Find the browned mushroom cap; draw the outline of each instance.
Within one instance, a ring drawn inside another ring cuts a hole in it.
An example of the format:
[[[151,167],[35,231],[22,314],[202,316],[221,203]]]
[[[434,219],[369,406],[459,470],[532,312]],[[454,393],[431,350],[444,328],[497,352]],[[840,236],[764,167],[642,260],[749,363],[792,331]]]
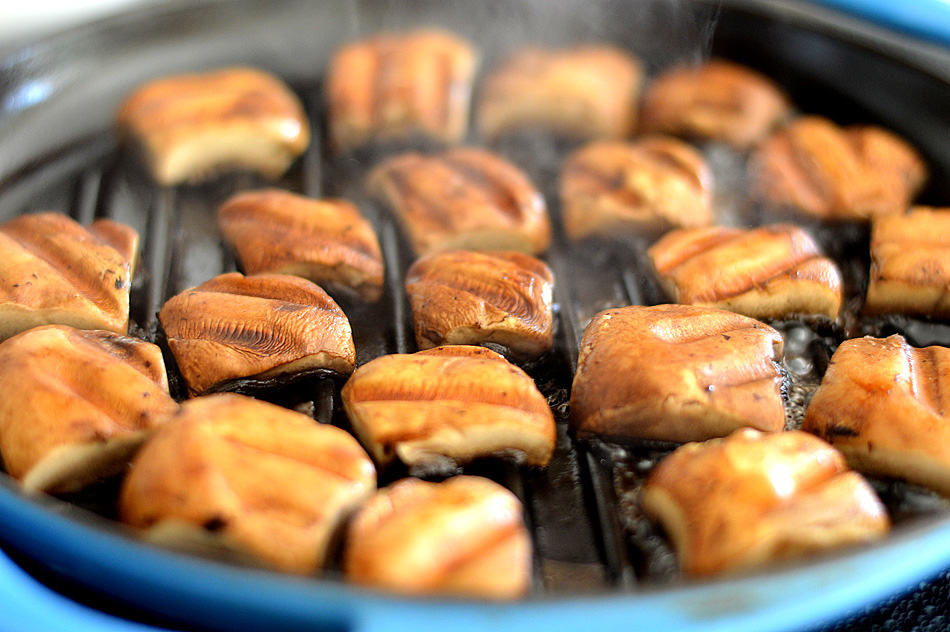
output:
[[[865,472],[903,479],[928,487],[950,497],[950,349],[943,347],[912,348],[902,337],[896,335],[883,339],[866,337],[844,341],[835,352],[820,386],[809,404],[803,428],[829,441],[844,453],[852,467]]]
[[[120,472],[150,431],[179,408],[168,392],[168,385],[161,350],[155,345],[106,331],[80,330],[65,326],[55,325],[30,329],[0,344],[0,449],[7,472],[31,491],[63,492],[76,490],[95,480]]]
[[[750,167],[757,195],[766,201],[777,205],[790,207],[806,214],[823,219],[844,220],[864,220],[881,215],[904,213],[926,179],[926,166],[916,150],[902,139],[883,129],[870,126],[852,126],[844,129],[823,118],[811,116],[799,118],[764,141],[753,157]]]
[[[219,226],[227,239],[234,245],[246,274],[271,273],[290,274],[301,276],[332,289],[342,289],[357,293],[367,301],[377,301],[382,293],[384,264],[376,236],[372,226],[352,203],[341,199],[317,200],[274,189],[238,193],[221,206],[218,213]]]
[[[458,345],[440,347],[412,354],[395,354],[380,357],[358,368],[343,387],[342,400],[355,432],[379,464],[385,464],[397,457],[417,472],[450,469],[480,457],[493,456],[512,457],[529,465],[546,465],[552,456],[555,439],[555,424],[553,414],[534,382],[524,371],[506,361],[501,355],[484,348]]]
[[[197,74],[187,74],[156,79],[143,85],[125,99],[117,113],[117,122],[123,134],[140,143],[154,179],[164,186],[203,179],[225,168],[238,168],[254,170],[269,178],[277,179],[306,148],[310,141],[309,123],[297,96],[277,77],[256,69],[235,67]]]
[[[577,138],[622,137],[632,133],[636,118],[636,110],[643,73],[640,62],[627,52],[618,48],[600,45],[586,45],[562,50],[527,48],[512,56],[486,78],[478,104],[477,119],[479,134],[488,138],[525,128],[545,128],[565,136]]]
[[[789,115],[791,110],[788,98],[770,78],[744,66],[718,58],[696,66],[678,66],[662,73],[646,89],[642,105],[640,124],[642,132],[661,132],[681,136],[724,141],[739,149],[747,149],[758,143],[778,124]]]
[[[255,556],[276,569],[296,573],[310,573],[323,565],[331,537],[351,510],[375,489],[375,468],[354,437],[336,427],[319,424],[302,414],[236,394],[221,394],[185,401],[179,414],[157,431],[136,457],[121,490],[119,505],[121,519],[132,526],[146,528],[172,524],[206,529],[220,535],[228,545]]]
[[[872,223],[870,251],[871,258],[870,275],[865,311],[869,313],[895,312],[927,315],[945,318],[950,316],[950,208],[913,207],[908,215],[898,215],[876,218]]]
[[[514,252],[497,252],[449,251],[430,254],[419,259],[409,269],[406,276],[406,288],[412,309],[416,339],[420,348],[425,349],[444,344],[475,344],[491,342],[506,346],[515,355],[525,358],[537,358],[553,346],[553,274],[543,262],[530,256]]]
[[[684,445],[662,461],[651,473],[643,489],[642,502],[647,512],[661,521],[673,541],[684,573],[694,576],[733,572],[778,560],[881,539],[890,528],[886,511],[869,484],[858,474],[848,470],[840,453],[818,438],[799,431],[765,434],[744,428],[725,438]]]
[[[757,318],[783,318],[791,315],[818,314],[833,319],[837,317],[842,303],[842,287],[840,273],[832,260],[824,256],[810,235],[799,227],[785,224],[775,224],[752,229],[715,227],[671,231],[649,249],[648,253],[658,278],[669,296],[679,303],[719,307]]]
[[[348,319],[336,303],[318,286],[302,278],[286,275],[264,274],[245,277],[238,273],[226,273],[169,299],[162,308],[159,318],[182,375],[192,394],[199,394],[230,380],[241,378],[264,378],[321,368],[349,375],[355,365],[355,349]]]
[[[696,227],[709,225],[713,220],[711,193],[712,176],[701,154],[687,144],[673,138],[649,137],[634,142],[602,141],[591,143],[573,153],[565,163],[562,174],[561,195],[565,231],[570,239],[581,239],[590,235],[613,236],[629,234],[658,234],[674,227]]]
[[[781,392],[782,378],[776,362],[781,355],[784,341],[778,331],[758,321],[725,310],[681,305],[660,305],[652,307],[630,306],[597,313],[583,335],[571,397],[572,421],[579,433],[683,442],[722,436],[744,426],[770,431],[782,431],[785,421]]]
[[[35,326],[46,324],[62,324],[84,329],[99,329],[122,333],[127,331],[129,313],[129,295],[133,273],[132,263],[137,245],[137,233],[129,227],[107,220],[97,220],[87,230],[65,215],[54,213],[39,213],[20,216],[0,226],[0,340]]]
[[[531,580],[531,542],[522,519],[522,504],[511,492],[490,480],[471,476],[458,476],[441,483],[426,482],[416,479],[403,479],[384,489],[362,507],[348,528],[343,564],[346,579],[355,583],[406,594],[433,594],[503,599],[517,598],[529,591]]]
[[[512,250],[533,254],[543,252],[550,243],[550,224],[544,198],[522,171],[510,163],[487,151],[474,148],[459,148],[434,156],[407,153],[387,160],[372,171],[367,182],[370,192],[385,204],[400,221],[416,253],[421,255],[436,250],[462,249],[477,250]]]
[[[348,44],[336,53],[328,68],[327,87],[329,130],[332,144],[337,151],[349,150],[373,140],[405,139],[418,134],[446,143],[457,143],[466,136],[473,76],[477,66],[477,54],[468,42],[448,32],[429,29],[402,33],[386,33]]]

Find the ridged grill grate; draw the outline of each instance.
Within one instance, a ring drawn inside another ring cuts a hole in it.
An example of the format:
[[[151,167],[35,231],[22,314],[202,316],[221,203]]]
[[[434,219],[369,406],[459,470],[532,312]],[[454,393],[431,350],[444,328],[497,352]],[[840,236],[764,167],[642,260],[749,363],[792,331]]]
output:
[[[535,547],[535,594],[551,595],[634,590],[678,580],[674,557],[658,528],[641,514],[636,494],[651,466],[672,448],[664,445],[621,445],[575,439],[568,430],[568,397],[580,339],[588,319],[602,309],[630,304],[656,304],[664,300],[646,265],[644,242],[568,243],[560,233],[556,170],[570,148],[533,137],[505,141],[496,148],[532,175],[546,196],[556,230],[552,247],[544,257],[556,275],[556,349],[549,355],[527,368],[553,407],[559,425],[554,462],[544,470],[523,470],[512,465],[485,461],[465,468],[464,472],[487,476],[507,486],[523,500]],[[156,314],[167,298],[221,273],[238,269],[236,259],[223,242],[216,225],[216,207],[235,191],[271,185],[251,175],[223,176],[206,185],[162,188],[152,185],[134,158],[110,138],[97,138],[67,148],[19,177],[21,181],[43,182],[42,189],[20,212],[60,208],[85,225],[98,217],[108,217],[135,227],[143,240],[132,295],[132,334],[163,344]],[[312,196],[343,196],[355,201],[376,228],[387,266],[385,295],[376,306],[342,298],[338,299],[353,327],[359,365],[383,354],[416,350],[403,278],[412,257],[393,219],[367,199],[361,184],[368,162],[329,157],[322,132],[323,116],[319,86],[306,86],[300,90],[312,121],[313,143],[277,186]],[[311,375],[290,385],[237,384],[238,388],[307,413],[320,422],[348,426],[339,399],[340,380]],[[830,353],[843,334],[833,326],[807,323],[776,323],[781,329],[802,328],[814,342],[801,351],[814,369],[806,375],[789,375],[801,392],[789,407],[801,407],[813,390]],[[894,483],[876,484],[898,521],[946,507],[947,503],[931,494]],[[111,518],[115,484],[66,499]],[[866,325],[879,333],[910,324],[950,343],[947,327],[919,322],[884,320]],[[841,267],[854,272],[849,291],[853,296],[863,291],[858,280],[866,265],[864,255],[848,255]],[[722,160],[721,146],[706,149],[715,169],[734,169],[742,160],[733,154]],[[172,356],[165,348],[170,377],[179,397],[184,396]],[[396,467],[381,473],[380,485],[406,474]],[[734,173],[717,173],[723,180],[736,182]]]

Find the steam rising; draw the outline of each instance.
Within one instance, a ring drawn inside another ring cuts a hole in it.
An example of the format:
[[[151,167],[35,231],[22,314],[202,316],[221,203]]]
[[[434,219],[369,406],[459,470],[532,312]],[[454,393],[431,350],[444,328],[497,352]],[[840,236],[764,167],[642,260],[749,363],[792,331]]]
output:
[[[338,45],[381,32],[400,32],[426,27],[444,28],[470,40],[479,51],[480,59],[473,96],[473,112],[478,106],[481,82],[507,58],[525,47],[561,48],[585,44],[612,44],[630,52],[642,62],[646,75],[644,83],[659,72],[674,65],[695,64],[709,58],[718,10],[713,4],[695,0],[381,0],[355,0],[340,4]],[[504,135],[488,146],[524,169],[546,195],[554,220],[559,214],[556,197],[558,175],[563,159],[578,144],[549,133],[518,132]],[[730,155],[712,164],[714,171],[725,167],[730,185],[745,189],[738,176],[743,167]],[[725,199],[727,223],[739,223],[734,216],[740,204],[740,199]],[[474,144],[486,144],[472,129],[468,141]],[[363,157],[370,164],[377,162],[380,155]]]
[[[435,0],[361,0],[341,4],[341,41],[350,40],[381,30],[403,30],[424,26],[440,26],[454,31],[476,42],[483,52],[483,68],[491,68],[499,59],[526,45],[564,46],[583,43],[606,42],[624,47],[640,57],[651,71],[680,62],[696,62],[708,57],[716,16],[715,8],[690,0],[609,0],[598,2],[587,0],[523,0],[515,2],[452,0],[439,1]]]

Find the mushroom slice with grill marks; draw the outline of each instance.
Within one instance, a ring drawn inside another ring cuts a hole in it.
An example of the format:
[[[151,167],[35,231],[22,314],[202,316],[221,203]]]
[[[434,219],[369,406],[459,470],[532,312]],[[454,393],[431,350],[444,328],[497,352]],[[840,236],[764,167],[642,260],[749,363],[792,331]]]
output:
[[[766,431],[782,431],[785,421],[781,392],[782,378],[777,362],[782,353],[783,339],[776,330],[756,320],[724,310],[682,305],[660,305],[652,307],[630,306],[597,313],[585,331],[580,347],[577,371],[573,383],[570,405],[573,425],[580,434],[684,442],[723,436],[744,425]]]
[[[921,349],[910,347],[901,336],[894,335],[884,339],[867,337],[844,341],[836,350],[820,385],[807,409],[803,428],[827,440],[844,453],[852,467],[863,472],[897,478],[928,487],[950,497],[950,348],[933,346]]]
[[[641,131],[648,133],[667,133],[680,136],[723,141],[739,149],[747,149],[757,144],[777,125],[791,113],[789,98],[769,78],[747,67],[721,59],[714,59],[698,66],[680,66],[662,73],[646,89],[641,110],[640,123]]]
[[[409,268],[406,278],[406,288],[412,308],[416,339],[421,350],[444,344],[477,344],[489,342],[505,345],[516,357],[537,358],[553,346],[553,274],[543,262],[530,256],[514,252],[497,252],[449,251],[434,253],[420,258]]]
[[[701,154],[687,144],[674,138],[648,137],[634,142],[600,141],[589,144],[572,154],[564,165],[561,183],[561,195],[565,230],[568,237],[577,240],[591,235],[612,236],[631,234],[655,235],[674,227],[696,227],[710,225],[713,220],[711,193],[711,174]]]
[[[238,193],[221,206],[218,213],[219,226],[226,237],[235,247],[244,270],[247,274],[270,273],[291,274],[304,277],[331,290],[342,289],[357,293],[366,301],[377,301],[382,293],[384,264],[376,235],[371,225],[351,202],[340,199],[317,200],[274,189]]]
[[[527,48],[512,56],[486,78],[478,105],[477,120],[479,134],[488,138],[523,129],[542,128],[570,138],[618,138],[631,134],[636,120],[636,111],[643,71],[640,62],[623,49],[600,45],[585,45],[561,50]]]
[[[161,352],[156,345],[110,332],[95,330],[80,330],[59,324],[30,329],[0,344],[0,449],[7,472],[31,491],[65,492],[78,490],[87,484],[122,471],[130,457],[155,427],[179,408],[168,392],[168,384]]]
[[[343,387],[342,400],[355,432],[379,464],[386,464],[397,457],[415,472],[453,471],[456,466],[480,457],[505,456],[531,466],[545,466],[552,456],[555,439],[555,420],[545,398],[528,375],[496,353],[485,348],[459,345],[439,347],[413,354],[395,354],[380,357],[358,368]]]
[[[865,311],[869,313],[893,312],[926,315],[941,318],[950,317],[950,208],[913,207],[909,214],[876,218],[872,224],[870,249],[871,263]]]
[[[31,327],[47,324],[62,324],[84,329],[101,329],[123,334],[127,331],[129,315],[129,297],[138,238],[135,230],[107,219],[96,220],[88,229],[62,214],[48,212],[23,215],[0,226],[0,339],[5,339]]]
[[[550,224],[543,196],[517,167],[489,152],[474,148],[457,148],[432,157],[411,152],[390,158],[372,171],[367,182],[370,192],[388,207],[400,221],[417,256],[436,250],[462,249],[477,250],[513,250],[537,255],[548,247],[550,240]]]
[[[471,476],[457,476],[440,483],[427,482],[417,479],[403,479],[380,491],[361,508],[349,526],[343,561],[344,577],[352,582],[405,594],[424,595],[445,595],[499,599],[512,599],[525,595],[531,584],[531,540],[522,520],[522,504],[509,490],[487,479]]]
[[[728,573],[760,566],[776,560],[792,558],[849,545],[872,542],[885,536],[890,527],[886,510],[871,487],[860,475],[848,469],[841,454],[822,440],[801,431],[764,434],[751,429],[741,429],[726,438],[684,445],[658,464],[646,482],[640,499],[648,514],[661,521],[673,541],[684,573],[694,576]]]
[[[233,67],[202,73],[164,77],[144,84],[125,99],[117,114],[118,126],[125,136],[140,143],[153,178],[163,186],[204,179],[226,168],[242,168],[256,171],[273,180],[281,176],[297,156],[303,153],[310,141],[309,123],[298,98],[280,79],[268,73],[251,68]]]
[[[399,33],[383,33],[345,46],[336,53],[328,68],[327,89],[329,134],[336,151],[348,151],[372,141],[403,140],[418,135],[446,143],[458,143],[466,136],[473,76],[477,66],[477,54],[468,42],[448,32],[430,29]]]
[[[794,315],[824,315],[833,320],[837,317],[842,303],[842,287],[840,273],[832,260],[824,256],[812,238],[798,226],[775,224],[747,230],[735,228],[715,227],[675,230],[666,235],[649,249],[648,253],[659,280],[670,297],[679,303],[719,307],[757,318],[778,319]]]
[[[305,415],[237,394],[219,394],[185,401],[179,414],[168,421],[148,442],[134,460],[120,493],[119,510],[122,521],[167,536],[170,531],[186,538],[194,529],[212,531],[224,544],[259,559],[272,568],[299,574],[310,573],[324,565],[330,543],[350,511],[375,489],[375,467],[353,436],[338,428],[317,423]]]
[[[881,128],[870,126],[853,126],[843,129],[822,117],[801,117],[774,133],[763,142],[752,158],[750,168],[756,195],[776,205],[790,207],[810,216],[826,220],[865,220],[882,215],[904,214],[925,180],[927,173],[926,165],[915,149],[902,139]]]
[[[350,325],[346,316],[339,307],[320,287],[305,279],[288,275],[264,274],[245,277],[238,273],[226,273],[169,299],[162,308],[159,318],[180,371],[192,394],[199,394],[229,381],[240,378],[262,379],[308,370],[325,369],[344,374],[352,373],[355,363],[355,350]]]

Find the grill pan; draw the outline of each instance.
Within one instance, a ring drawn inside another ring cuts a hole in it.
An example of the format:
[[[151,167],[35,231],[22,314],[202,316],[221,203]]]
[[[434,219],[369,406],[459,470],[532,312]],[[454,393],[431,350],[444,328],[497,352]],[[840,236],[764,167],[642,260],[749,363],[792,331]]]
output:
[[[328,57],[340,44],[379,29],[441,24],[473,40],[484,51],[483,71],[519,44],[605,40],[626,46],[644,58],[650,70],[714,53],[756,67],[783,84],[801,111],[825,114],[840,123],[871,122],[886,125],[916,144],[931,166],[930,184],[918,201],[936,205],[950,203],[950,148],[946,125],[950,104],[950,54],[945,48],[912,40],[803,3],[741,0],[714,4],[701,1],[507,2],[240,2],[166,3],[75,30],[12,53],[0,62],[0,220],[34,210],[59,209],[85,224],[100,215],[130,224],[142,234],[143,252],[132,295],[132,333],[161,343],[155,315],[166,298],[237,265],[217,233],[214,210],[233,191],[265,184],[250,175],[224,177],[206,185],[163,189],[152,186],[109,128],[116,104],[129,90],[155,75],[244,63],[272,70],[289,81],[305,101],[316,134],[311,147],[279,185],[309,195],[344,195],[356,201],[377,227],[388,269],[386,294],[375,308],[341,300],[353,325],[359,365],[383,353],[415,350],[401,278],[411,258],[395,225],[366,199],[360,185],[366,164],[325,154],[320,79]],[[458,630],[526,626],[572,629],[592,624],[610,628],[769,630],[795,629],[836,618],[950,567],[950,517],[946,500],[900,483],[875,483],[895,518],[896,532],[881,545],[812,559],[733,579],[689,583],[678,576],[672,554],[658,530],[639,516],[633,498],[648,466],[670,449],[661,445],[638,446],[576,441],[566,432],[566,405],[579,337],[590,315],[609,306],[665,302],[643,265],[642,245],[599,244],[569,245],[558,237],[546,258],[557,276],[557,350],[528,369],[548,396],[559,422],[558,450],[550,469],[524,472],[506,465],[474,464],[465,472],[486,475],[508,486],[525,501],[536,549],[534,594],[518,604],[485,604],[461,600],[396,598],[339,583],[334,577],[301,579],[151,548],[111,521],[116,482],[65,499],[29,498],[0,473],[0,543],[43,579],[67,582],[169,624],[216,629],[427,629],[449,622]],[[777,323],[786,335],[804,337],[799,357],[816,368],[793,379],[791,392],[808,395],[836,343],[846,334],[901,332],[917,345],[950,343],[950,325],[898,317],[860,321],[860,332],[800,323]],[[241,383],[232,387],[310,412],[319,421],[345,425],[335,381],[316,375],[287,384]],[[567,147],[528,135],[503,141],[496,148],[527,170],[546,194],[557,225],[555,174]],[[867,234],[818,229],[817,236],[840,260],[852,301],[863,293]],[[738,215],[745,213],[739,157],[719,148],[705,148],[722,185],[716,204]],[[31,594],[20,571],[0,559],[0,588],[9,574],[10,594]],[[91,629],[122,625],[76,611],[67,612]],[[381,486],[403,473],[382,472]]]

